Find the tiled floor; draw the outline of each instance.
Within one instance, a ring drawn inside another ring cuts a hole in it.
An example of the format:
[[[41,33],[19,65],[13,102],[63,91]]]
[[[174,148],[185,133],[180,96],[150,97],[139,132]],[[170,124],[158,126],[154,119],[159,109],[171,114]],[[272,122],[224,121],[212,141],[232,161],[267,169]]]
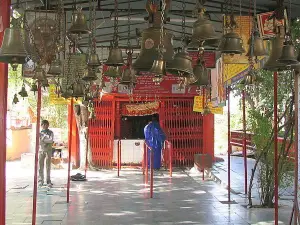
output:
[[[243,195],[232,195],[239,204],[222,204],[221,201],[226,201],[227,191],[217,183],[208,180],[202,181],[201,176],[193,170],[189,171],[175,170],[173,178],[169,177],[167,172],[158,172],[155,177],[154,199],[149,199],[149,189],[144,188],[142,172],[138,170],[123,170],[120,178],[116,176],[116,171],[108,171],[88,172],[88,182],[72,182],[71,197],[71,203],[66,205],[66,170],[54,170],[52,175],[54,186],[50,191],[41,188],[38,194],[37,213],[37,224],[56,225],[60,224],[89,225],[154,225],[159,224],[163,225],[176,224],[226,225],[231,224],[236,225],[249,224],[264,225],[273,224],[273,209],[245,209],[246,201]],[[32,170],[20,168],[20,163],[13,162],[7,164],[7,224],[31,224],[32,196]],[[291,208],[283,206],[280,210],[280,224],[287,224]]]

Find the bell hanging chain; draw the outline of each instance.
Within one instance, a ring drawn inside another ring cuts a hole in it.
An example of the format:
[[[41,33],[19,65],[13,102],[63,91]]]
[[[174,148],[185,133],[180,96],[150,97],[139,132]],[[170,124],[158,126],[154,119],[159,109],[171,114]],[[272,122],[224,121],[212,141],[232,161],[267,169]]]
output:
[[[160,37],[160,40],[158,48],[159,56],[160,59],[164,58],[163,57],[163,53],[164,49],[163,51],[164,46],[163,42],[164,38],[164,16],[166,5],[166,4],[165,0],[162,0],[162,4],[161,19]]]
[[[115,11],[114,26],[114,47],[117,47],[118,45],[118,0],[115,0]]]
[[[94,54],[96,53],[96,45],[95,41],[96,42],[95,38],[96,26],[96,3],[95,5],[96,1],[94,0],[93,1],[93,7],[92,16],[91,20],[92,18],[91,29],[92,29],[91,36],[91,42],[92,46],[91,49],[91,53]]]
[[[181,36],[182,45],[183,49],[185,46],[184,42],[185,40],[185,36],[186,32],[185,31],[186,25],[185,27],[186,23],[185,24],[186,20],[186,16],[185,12],[186,8],[186,4],[185,0],[183,0],[182,3],[182,24],[181,22],[182,30],[182,38]]]
[[[131,46],[131,42],[130,39],[131,29],[130,31],[131,26],[130,21],[131,23],[131,0],[128,0],[128,31],[127,42],[127,46],[130,50]]]

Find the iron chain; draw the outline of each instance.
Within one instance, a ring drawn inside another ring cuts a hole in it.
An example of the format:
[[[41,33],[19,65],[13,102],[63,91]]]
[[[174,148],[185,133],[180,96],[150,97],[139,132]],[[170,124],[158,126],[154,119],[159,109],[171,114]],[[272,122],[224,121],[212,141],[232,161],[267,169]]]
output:
[[[132,47],[131,46],[130,36],[131,32],[130,27],[131,29],[131,23],[130,25],[131,21],[131,0],[128,0],[128,35],[127,39],[128,37],[127,44],[128,48]]]
[[[118,45],[118,0],[115,0],[115,11],[114,26],[114,46],[117,47]]]
[[[159,48],[158,46],[159,54],[159,58],[162,59],[163,57],[164,46],[163,42],[164,38],[164,18],[165,14],[164,16],[166,5],[166,4],[165,0],[162,0],[162,4],[161,19],[160,37]]]
[[[181,23],[182,27],[182,35],[181,39],[183,47],[184,47],[185,33],[186,16],[185,14],[186,4],[185,0],[183,0],[182,3],[182,25]]]

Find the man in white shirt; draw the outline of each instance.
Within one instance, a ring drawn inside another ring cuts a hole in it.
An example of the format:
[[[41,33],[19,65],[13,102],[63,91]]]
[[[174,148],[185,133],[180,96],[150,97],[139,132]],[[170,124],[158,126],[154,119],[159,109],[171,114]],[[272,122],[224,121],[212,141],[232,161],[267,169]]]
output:
[[[48,129],[49,127],[49,123],[47,120],[43,120],[41,124],[42,128],[42,130],[40,133],[40,140],[39,159],[39,185],[40,187],[44,185],[44,168],[45,158],[46,160],[46,173],[47,177],[46,178],[46,182],[48,187],[52,187],[52,185],[50,175],[51,166],[52,150],[54,135],[52,131]]]

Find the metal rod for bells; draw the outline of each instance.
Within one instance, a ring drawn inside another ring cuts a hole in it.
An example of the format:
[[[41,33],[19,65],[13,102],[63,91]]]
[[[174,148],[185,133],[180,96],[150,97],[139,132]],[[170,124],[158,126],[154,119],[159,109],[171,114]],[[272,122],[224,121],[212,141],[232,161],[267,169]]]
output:
[[[227,88],[228,102],[228,202],[232,201],[231,200],[230,190],[231,188],[231,170],[230,172],[231,166],[230,159],[231,149],[230,138],[231,140],[230,127],[230,87]]]
[[[71,158],[72,140],[72,136],[73,118],[73,114],[74,110],[73,107],[74,103],[74,99],[72,98],[71,98],[70,115],[69,133],[68,144],[68,173],[67,190],[67,203],[69,203],[70,197],[70,178],[71,162]]]
[[[245,96],[245,90],[242,91],[242,96],[243,118],[243,149],[244,167],[244,186],[246,196],[247,194],[247,179],[248,181],[247,174],[247,157],[246,140],[246,113]]]
[[[37,192],[38,174],[37,176],[38,170],[38,159],[40,140],[40,126],[41,108],[41,85],[39,81],[38,84],[38,90],[37,109],[37,113],[36,132],[36,136],[35,155],[34,176],[34,180],[33,197],[33,201],[32,220],[32,225],[35,225],[36,223],[36,217],[37,199]]]
[[[277,87],[278,81],[277,72],[274,72],[274,116],[274,200],[275,198],[274,205],[274,209],[275,225],[278,225],[278,181],[278,137],[277,116],[278,118],[277,111],[277,103],[278,105],[277,98]]]
[[[154,172],[153,164],[154,162],[154,154],[153,149],[150,149],[150,167],[151,171],[150,184],[150,198],[153,198],[153,188]]]

